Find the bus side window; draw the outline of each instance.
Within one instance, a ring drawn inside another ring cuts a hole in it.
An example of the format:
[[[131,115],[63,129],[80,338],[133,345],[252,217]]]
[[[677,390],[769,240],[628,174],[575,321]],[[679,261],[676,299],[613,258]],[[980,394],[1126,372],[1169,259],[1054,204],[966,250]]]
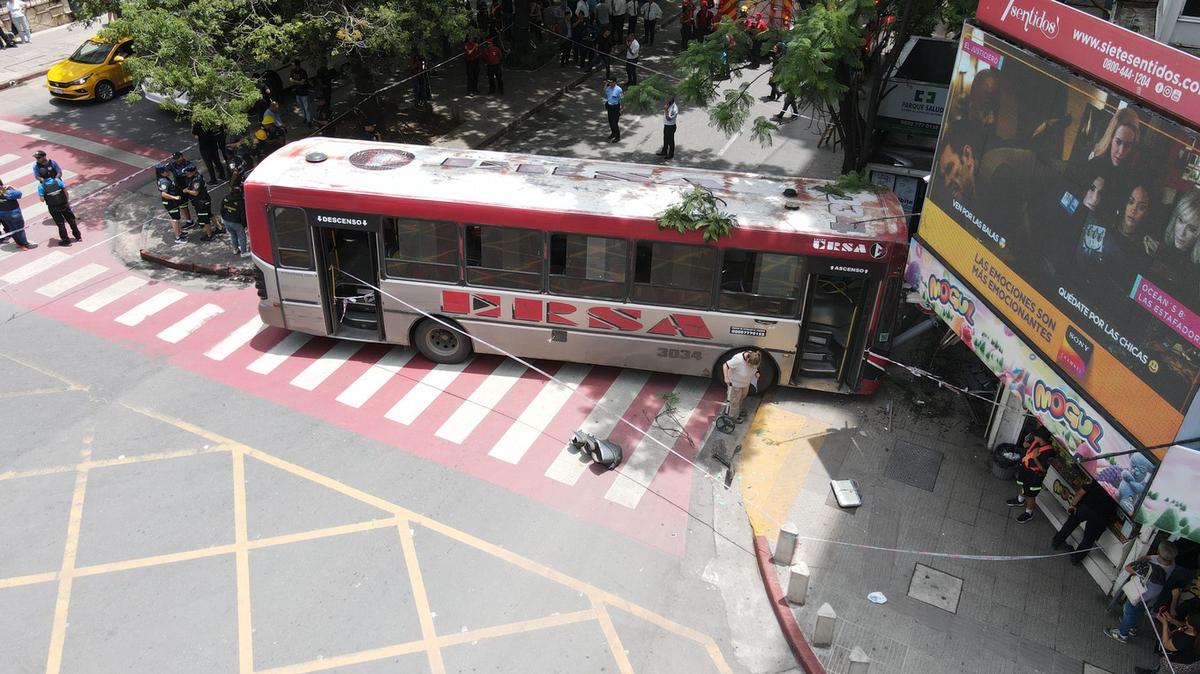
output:
[[[532,291],[541,291],[543,287],[543,265],[544,257],[542,232],[537,230],[486,225],[466,225],[464,233],[464,244],[466,275],[466,282],[470,285]]]
[[[712,283],[715,272],[716,249],[711,247],[657,242],[638,242],[637,247],[633,293],[634,300],[648,303],[703,308],[712,306]]]
[[[556,294],[621,300],[625,299],[625,288],[628,242],[620,239],[574,234],[551,234],[550,239],[550,262],[549,291]]]
[[[721,310],[780,316],[794,316],[798,313],[803,279],[803,260],[800,256],[733,249],[729,249],[724,252],[721,274],[719,305]]]
[[[309,237],[309,227],[304,213],[301,209],[277,206],[272,208],[272,219],[280,266],[298,269],[313,269],[313,262]]]
[[[385,245],[385,272],[388,277],[433,281],[447,283],[459,283],[459,266],[458,227],[456,223],[402,218],[389,218],[384,221]]]

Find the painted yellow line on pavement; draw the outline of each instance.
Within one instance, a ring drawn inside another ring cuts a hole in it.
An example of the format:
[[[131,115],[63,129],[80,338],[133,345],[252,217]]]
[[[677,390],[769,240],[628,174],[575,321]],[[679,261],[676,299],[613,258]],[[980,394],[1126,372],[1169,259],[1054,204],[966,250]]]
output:
[[[5,579],[0,579],[0,589],[10,588],[43,583],[57,580],[58,576],[58,572],[44,572],[46,573],[33,574],[22,576],[12,577]]]
[[[436,633],[427,593],[415,548],[410,522],[402,520],[397,527],[401,542],[407,571],[413,593],[414,607],[418,617],[423,639],[427,644],[426,651],[432,674],[445,674],[445,667],[440,648],[434,641]]]
[[[72,472],[82,470],[89,471],[96,468],[115,466],[177,458],[231,451],[229,446],[223,445],[214,447],[182,450],[175,450],[82,462],[75,465],[63,465],[0,473],[0,481],[14,479]]]
[[[46,674],[59,674],[65,642],[67,621],[82,520],[82,514],[88,478],[88,470],[82,469],[76,473],[62,563],[58,578],[59,583],[47,657]],[[82,463],[87,463],[91,456],[91,443],[94,437],[90,432],[83,439],[81,454]]]
[[[605,605],[593,597],[592,603],[604,635],[616,662],[618,671],[622,674],[633,674],[634,670],[629,660],[622,643]]]
[[[6,399],[66,392],[74,392],[79,390],[68,387],[66,388],[40,388],[17,391],[6,392],[0,393],[0,399]]]
[[[830,427],[814,419],[787,411],[775,404],[761,405],[742,444],[740,475],[740,487],[754,534],[766,536],[773,541],[777,536],[779,525],[788,519],[788,513],[803,485]]]
[[[67,385],[68,390],[77,391],[86,391],[91,390],[89,386],[74,381],[65,376],[31,363],[23,359],[18,358],[6,353],[0,353],[0,357],[27,368],[57,380]]]
[[[251,612],[248,537],[248,525],[245,480],[245,457],[243,452],[234,451],[232,455],[235,537],[235,553],[239,656],[239,674],[253,674],[253,640],[251,622]]]

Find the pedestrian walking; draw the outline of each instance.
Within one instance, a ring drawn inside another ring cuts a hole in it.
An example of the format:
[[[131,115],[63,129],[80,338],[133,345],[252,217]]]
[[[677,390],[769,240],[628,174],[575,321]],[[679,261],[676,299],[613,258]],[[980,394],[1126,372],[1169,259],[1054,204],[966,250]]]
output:
[[[1124,570],[1132,577],[1125,587],[1126,600],[1123,606],[1122,619],[1118,627],[1104,630],[1106,635],[1121,643],[1127,643],[1128,639],[1135,634],[1137,624],[1143,614],[1147,612],[1147,607],[1153,607],[1174,570],[1177,551],[1175,544],[1164,540],[1158,545],[1157,554],[1145,556],[1125,566]]]
[[[191,205],[196,215],[196,222],[204,228],[204,234],[200,240],[204,242],[210,241],[215,237],[211,219],[211,200],[206,183],[193,164],[189,164],[186,171],[188,179],[188,184],[183,191]]]
[[[244,193],[241,186],[231,187],[229,192],[222,200],[220,215],[223,226],[230,236],[230,241],[234,252],[242,257],[249,257],[249,252],[245,226],[245,208]]]
[[[497,93],[502,96],[504,95],[503,73],[502,71],[503,51],[497,46],[492,38],[488,38],[484,48],[483,57],[486,67],[489,89],[489,94]]]
[[[1039,427],[1033,432],[1027,435],[1022,445],[1025,452],[1017,468],[1016,481],[1019,492],[1018,496],[1007,500],[1006,505],[1013,507],[1024,506],[1024,511],[1016,518],[1018,523],[1026,523],[1034,517],[1034,509],[1037,497],[1041,491],[1050,459],[1054,456],[1055,452],[1052,436],[1045,427]]]
[[[640,45],[635,36],[631,31],[626,37],[626,45],[624,57],[626,62],[626,68],[627,78],[626,87],[637,84],[637,65],[640,55]]]
[[[37,150],[34,154],[35,162],[32,167],[32,174],[36,181],[40,183],[45,177],[62,178],[62,170],[55,160],[49,159],[46,153],[41,150]]]
[[[60,246],[71,246],[71,240],[68,236],[67,226],[69,224],[71,235],[76,243],[82,239],[77,223],[76,216],[70,206],[68,193],[62,179],[47,177],[38,185],[38,193],[46,205],[47,209],[58,229]]]
[[[728,388],[729,402],[730,406],[729,415],[735,418],[737,423],[743,423],[747,417],[742,407],[752,385],[756,386],[759,375],[758,368],[761,362],[761,354],[758,350],[750,349],[734,355],[724,364],[724,380]]]
[[[800,116],[797,105],[797,99],[794,94],[786,92],[782,92],[784,95],[784,102],[783,107],[780,112],[773,116],[773,119],[779,121],[783,121],[785,112],[790,108],[791,110],[791,118],[794,119]]]
[[[293,64],[293,68],[289,76],[292,94],[295,98],[305,124],[309,127],[313,125],[312,85],[307,72],[302,66],[298,59]]]
[[[31,33],[30,26],[25,11],[27,4],[24,0],[7,0],[7,9],[10,16],[14,31],[14,34],[19,35],[22,41],[26,44],[31,43]]]
[[[656,26],[663,13],[658,0],[651,0],[643,4],[644,34],[644,38],[646,46],[653,46],[656,32]]]
[[[6,185],[0,179],[0,225],[3,229],[4,236],[0,238],[7,238],[11,237],[13,241],[20,249],[25,250],[36,248],[36,244],[30,243],[27,238],[23,217],[18,200],[24,195],[21,191]]]
[[[603,26],[597,41],[597,55],[605,69],[605,80],[611,79],[611,54],[614,44],[614,36],[611,30],[608,26]]]
[[[769,53],[771,72],[769,76],[770,93],[769,97],[771,101],[777,101],[782,92],[778,85],[778,78],[779,72],[782,67],[780,64],[784,55],[786,54],[786,44],[782,41],[774,43]]]
[[[170,220],[174,236],[174,243],[179,244],[186,241],[186,233],[182,231],[180,222],[181,216],[181,207],[185,202],[182,192],[178,187],[175,180],[173,169],[170,164],[160,164],[157,168],[158,177],[157,184],[162,204]]]
[[[468,35],[464,43],[464,51],[466,67],[467,81],[467,95],[472,96],[479,93],[479,78],[481,66],[481,54],[482,50],[479,43],[475,39],[473,35]]]
[[[571,33],[572,39],[571,43],[572,55],[572,60],[576,67],[583,68],[584,64],[584,53],[583,42],[585,38],[584,32],[589,21],[585,10],[583,11],[576,11],[572,14],[571,25]],[[586,9],[586,1],[584,5]]]
[[[619,142],[620,136],[619,120],[621,112],[623,89],[617,85],[615,79],[607,78],[604,92],[605,105],[610,132],[609,141],[614,142]]]
[[[1077,565],[1081,563],[1116,514],[1118,507],[1116,502],[1095,480],[1090,480],[1076,492],[1067,508],[1068,516],[1065,522],[1052,539],[1052,544],[1055,550],[1065,545],[1067,539],[1078,527],[1081,523],[1085,525],[1083,536],[1070,558],[1071,562]]]
[[[582,61],[580,65],[581,69],[591,70],[595,64],[598,38],[596,24],[589,20],[584,26],[581,39]]]
[[[673,159],[675,148],[675,134],[677,126],[678,109],[674,95],[665,102],[663,110],[663,143],[662,147],[656,154],[662,156],[667,160]]]
[[[681,36],[681,51],[686,50],[688,45],[695,35],[695,11],[691,0],[683,0],[680,16]]]
[[[228,179],[226,165],[228,160],[224,153],[227,142],[225,129],[219,128],[213,130],[197,122],[192,125],[192,134],[197,143],[198,150],[207,168],[210,182],[214,183]]]

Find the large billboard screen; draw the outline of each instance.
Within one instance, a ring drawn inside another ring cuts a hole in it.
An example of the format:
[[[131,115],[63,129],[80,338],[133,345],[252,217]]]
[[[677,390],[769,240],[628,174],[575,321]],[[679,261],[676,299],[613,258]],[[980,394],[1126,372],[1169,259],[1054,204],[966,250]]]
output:
[[[1079,390],[1144,446],[1172,443],[1200,383],[1200,166],[1196,133],[1134,105],[1130,101],[975,26],[966,25],[950,86],[950,98],[918,237]]]

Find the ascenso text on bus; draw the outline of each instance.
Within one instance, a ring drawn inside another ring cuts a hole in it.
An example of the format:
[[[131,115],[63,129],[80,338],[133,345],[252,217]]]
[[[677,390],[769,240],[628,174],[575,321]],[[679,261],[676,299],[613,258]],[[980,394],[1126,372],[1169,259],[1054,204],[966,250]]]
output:
[[[576,327],[627,332],[644,332],[648,334],[710,340],[714,337],[703,318],[697,315],[672,312],[658,319],[648,317],[643,319],[643,310],[627,307],[594,306],[580,307],[568,301],[520,297],[507,298],[496,294],[446,290],[442,294],[442,311],[447,314],[485,318],[506,318],[517,321],[548,324],[552,326]]]

